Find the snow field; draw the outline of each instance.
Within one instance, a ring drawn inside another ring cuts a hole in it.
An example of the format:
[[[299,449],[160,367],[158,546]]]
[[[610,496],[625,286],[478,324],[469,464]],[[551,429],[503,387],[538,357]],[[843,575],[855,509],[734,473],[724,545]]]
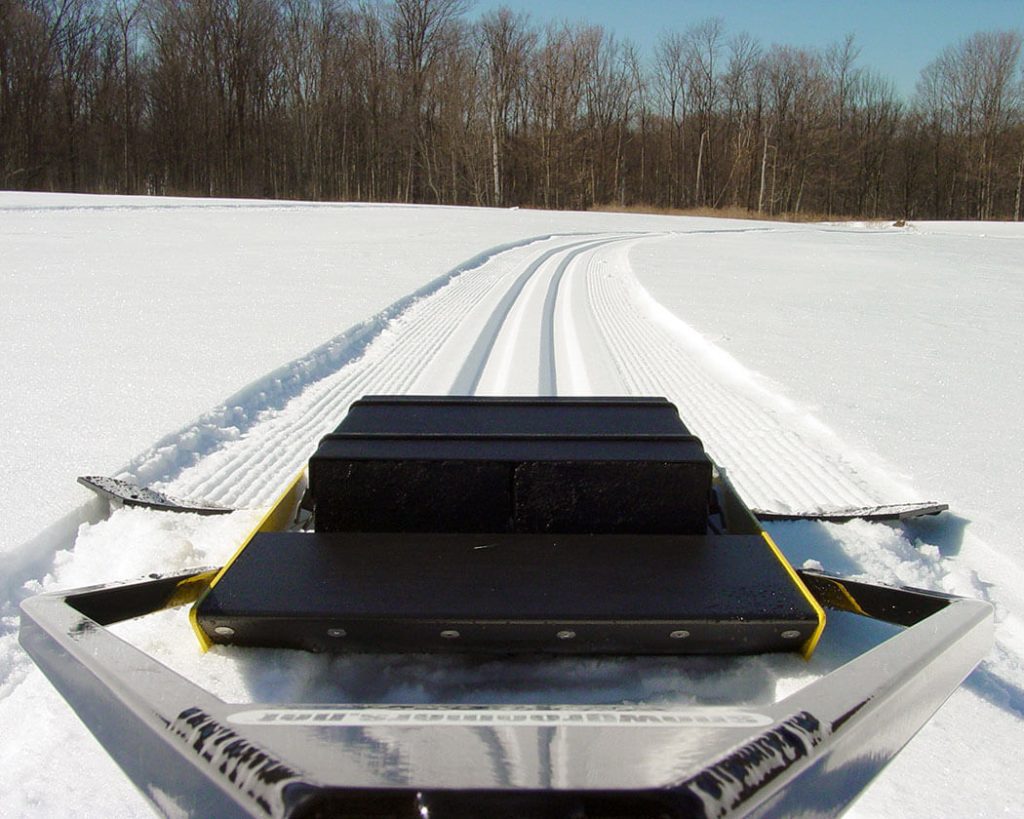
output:
[[[235,223],[224,254],[240,253],[250,235],[270,230],[263,266],[246,272],[256,291],[301,255],[326,259],[302,286],[321,296],[280,312],[259,311],[260,328],[235,322],[247,345],[243,355],[220,348],[227,359],[263,361],[245,388],[192,423],[165,422],[159,433],[182,426],[131,461],[123,473],[158,482],[170,492],[249,507],[265,504],[360,395],[373,392],[627,393],[667,395],[752,505],[795,509],[909,500],[926,446],[911,451],[914,479],[897,475],[863,443],[851,448],[841,416],[830,416],[834,374],[854,371],[876,409],[891,389],[891,372],[870,367],[891,314],[868,300],[877,322],[860,323],[855,345],[833,326],[856,323],[841,295],[858,290],[858,301],[892,294],[875,281],[836,281],[828,298],[812,287],[823,271],[857,264],[863,243],[891,236],[871,226],[843,230],[703,220],[413,208],[351,208],[182,203],[144,215],[131,200],[83,212],[63,198],[26,200],[2,194],[0,232],[0,248],[13,248],[19,268],[53,265],[77,243],[98,256],[91,231],[103,222],[120,243],[143,223],[170,249],[176,217],[207,228],[187,251],[207,276],[225,221]],[[896,528],[875,524],[773,524],[770,530],[795,564],[814,560],[831,571],[985,597],[1000,605],[998,649],[856,805],[855,815],[980,815],[1024,811],[1024,787],[1000,775],[1024,720],[1024,646],[1014,580],[1021,572],[1018,556],[962,531],[968,522],[949,516]],[[221,648],[200,659],[195,652],[183,612],[167,612],[157,621],[123,623],[118,633],[227,699],[531,702],[554,696],[569,702],[763,701],[784,695],[884,636],[853,618],[836,617],[810,665],[794,657],[751,658],[735,664],[698,657],[684,664],[646,659],[520,664],[511,676],[503,662],[479,666],[419,657],[398,658],[384,670],[370,658],[323,658],[292,652],[239,652]],[[104,521],[83,525],[75,541],[53,532],[19,571],[25,590],[11,582],[0,643],[0,721],[33,744],[0,743],[0,790],[9,794],[9,815],[59,813],[84,804],[105,815],[144,815],[147,809],[13,642],[12,604],[29,591],[222,562],[256,513],[252,510],[213,520],[119,510]],[[985,320],[1003,335],[987,352],[1004,363],[1015,348],[1013,252],[989,271],[1005,292]],[[914,253],[952,282],[964,260],[962,237],[922,233]],[[874,418],[882,441],[906,438],[906,417],[927,433],[945,419],[924,396],[912,416]],[[232,388],[197,400],[187,372],[170,369],[142,386],[156,390],[180,383],[188,420]],[[289,365],[256,379],[282,357],[273,336],[316,334]],[[208,305],[195,298],[174,335],[205,339]],[[348,311],[373,306],[321,333],[336,307],[322,295],[336,288],[357,295]],[[351,246],[364,248],[365,283],[353,285],[354,271],[335,267]],[[70,755],[89,761],[71,774],[30,762]],[[948,337],[930,355],[951,355],[961,379],[971,372]],[[1015,248],[1024,233],[998,226],[983,238]],[[975,462],[965,454],[963,507],[983,506],[967,484]],[[53,284],[49,297],[89,303],[82,291]],[[814,302],[828,304],[837,321],[807,319]],[[20,368],[44,382],[44,366],[26,356]],[[123,408],[117,394],[99,417],[120,419]],[[152,362],[144,345],[125,357],[128,363]],[[911,281],[902,303],[921,297],[921,282]],[[1001,402],[1019,399],[1011,376]],[[338,329],[375,313],[375,317],[337,337]],[[342,214],[356,222],[335,235]],[[880,264],[893,249],[890,245],[873,254]],[[94,504],[79,520],[102,516]],[[131,298],[109,314],[133,310]],[[54,248],[45,232],[65,235]],[[55,775],[71,784],[55,791]],[[98,363],[88,382],[106,373]],[[282,219],[295,238],[274,226]],[[432,261],[416,266],[425,249]]]
[[[879,224],[795,226],[741,235],[694,233],[636,246],[631,255],[640,282],[663,307],[682,317],[711,343],[743,361],[773,393],[806,408],[874,465],[918,489],[918,496],[950,502],[952,513],[892,529],[861,524],[817,529],[778,523],[770,527],[795,563],[817,558],[826,570],[985,598],[996,605],[996,649],[858,802],[854,814],[872,816],[920,814],[923,793],[940,795],[932,809],[941,816],[1024,813],[1024,791],[1004,778],[997,759],[1014,755],[1012,735],[1024,717],[1024,635],[1020,624],[1024,605],[1021,540],[1024,434],[1017,419],[1024,390],[1024,373],[1017,362],[1023,345],[1018,317],[1024,305],[1024,229],[1014,224],[920,223],[901,230]],[[989,782],[999,797],[953,787],[968,771],[973,780]],[[972,726],[959,735],[954,725]]]

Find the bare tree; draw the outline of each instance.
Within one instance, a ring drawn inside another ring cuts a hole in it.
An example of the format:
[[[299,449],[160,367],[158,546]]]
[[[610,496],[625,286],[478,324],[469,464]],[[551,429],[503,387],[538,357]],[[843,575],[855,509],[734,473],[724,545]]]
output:
[[[997,169],[1006,162],[1002,137],[1022,116],[1021,86],[1018,77],[1023,37],[1018,31],[978,33],[943,51],[938,58],[925,69],[919,89],[919,104],[929,111],[936,126],[952,134],[957,161],[953,177],[947,181],[949,206],[952,210],[957,197],[958,184],[965,188],[966,213],[977,218],[991,218],[994,213],[998,177]]]
[[[530,29],[527,16],[503,7],[484,16],[478,27],[482,52],[482,65],[487,77],[486,103],[491,152],[492,203],[500,206],[507,202],[508,192],[503,182],[505,158],[504,153],[512,123],[522,114],[515,109],[523,104],[528,67],[537,39],[536,32]]]
[[[712,129],[714,124],[719,92],[719,60],[723,46],[723,21],[719,18],[710,18],[687,31],[687,53],[691,78],[689,87],[698,121],[699,134],[693,200],[695,205],[701,206],[714,199],[713,189],[714,145]]]
[[[682,205],[682,190],[686,183],[684,152],[686,148],[685,127],[688,111],[689,96],[688,92],[689,76],[686,41],[677,32],[666,32],[660,39],[656,47],[655,76],[655,86],[657,90],[662,114],[666,117],[668,126],[667,155],[665,162],[669,173],[669,190],[666,204]]]
[[[132,82],[132,59],[133,55],[132,38],[133,29],[140,15],[142,7],[142,0],[111,0],[109,10],[120,37],[120,47],[122,82],[122,148],[121,191],[132,194],[135,190],[130,166],[131,148],[134,128]]]
[[[452,36],[451,24],[466,11],[466,0],[393,0],[388,17],[395,46],[395,58],[401,103],[402,133],[406,158],[405,201],[419,199],[423,192],[421,171],[427,170],[424,165],[427,124],[424,109],[429,80],[446,45],[445,39]]]
[[[1024,102],[1021,31],[978,33],[946,49],[923,71],[911,107],[901,101],[891,82],[861,65],[852,35],[823,50],[776,45],[765,51],[752,36],[728,37],[720,19],[661,35],[648,66],[636,47],[584,22],[534,28],[526,17],[501,8],[471,20],[467,0],[0,0],[0,182],[4,187],[576,207],[614,203],[685,207],[737,207],[769,214],[806,213],[949,218],[1021,218],[1024,207]]]

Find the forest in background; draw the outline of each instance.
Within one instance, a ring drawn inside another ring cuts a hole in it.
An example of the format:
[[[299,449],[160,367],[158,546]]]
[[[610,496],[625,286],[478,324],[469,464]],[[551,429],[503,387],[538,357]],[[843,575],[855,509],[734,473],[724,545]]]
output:
[[[765,215],[938,219],[1021,219],[1024,178],[1024,68],[1021,31],[978,32],[948,46],[921,72],[914,97],[902,100],[889,79],[861,65],[853,36],[820,50],[762,43],[752,36],[727,32],[721,20],[686,21],[661,35],[650,54],[585,21],[542,25],[505,7],[477,17],[463,0],[0,0],[0,188],[11,189],[571,208],[628,207],[726,209]]]

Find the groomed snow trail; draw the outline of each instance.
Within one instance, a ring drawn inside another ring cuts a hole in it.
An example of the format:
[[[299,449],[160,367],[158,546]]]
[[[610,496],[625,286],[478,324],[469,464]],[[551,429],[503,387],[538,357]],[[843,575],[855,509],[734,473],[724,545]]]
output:
[[[1012,386],[1014,312],[1020,296],[1016,256],[997,247],[1021,239],[1011,225],[942,226],[951,239],[929,243],[934,228],[899,231],[885,247],[813,238],[831,228],[685,219],[455,211],[370,206],[381,215],[337,227],[300,208],[303,240],[314,252],[296,254],[297,241],[269,252],[261,276],[244,265],[245,253],[269,244],[245,203],[194,215],[218,225],[217,236],[192,247],[208,263],[226,225],[241,262],[222,265],[241,287],[303,272],[324,322],[281,355],[252,342],[247,380],[366,315],[369,319],[252,383],[184,429],[166,436],[121,472],[179,493],[238,502],[253,509],[216,519],[119,509],[107,518],[99,500],[80,506],[9,555],[0,610],[0,722],[12,740],[0,745],[3,816],[60,815],[76,807],[107,816],[149,816],[149,808],[17,644],[17,604],[26,594],[222,563],[265,505],[362,392],[476,393],[503,379],[509,392],[575,394],[664,394],[752,502],[776,508],[847,503],[864,494],[885,501],[914,498],[781,395],[792,394],[828,408],[835,396],[815,389],[799,391],[798,363],[773,369],[748,351],[762,347],[804,358],[802,344],[826,366],[804,371],[804,380],[824,384],[838,365],[857,373],[865,354],[891,366],[884,349],[895,339],[938,369],[938,377],[889,383],[877,372],[852,383],[853,406],[912,389],[939,405],[948,397],[942,379],[995,370],[989,381]],[[450,703],[718,704],[775,701],[875,644],[879,635],[851,617],[835,616],[810,664],[795,656],[672,659],[626,658],[479,663],[414,656],[375,658],[220,648],[199,656],[184,608],[113,626],[113,632],[227,701]],[[850,815],[1015,813],[1024,809],[1024,789],[1003,770],[1017,747],[1024,710],[1024,635],[1016,590],[1024,587],[1010,542],[976,543],[974,502],[1013,524],[1014,505],[982,503],[1010,483],[995,481],[988,492],[937,490],[962,513],[895,527],[859,521],[847,524],[772,523],[768,527],[795,566],[810,561],[847,576],[999,600],[997,648],[871,788]],[[94,239],[108,230],[164,241],[173,266],[194,267],[178,232],[164,225],[174,208],[149,221],[130,218],[137,200],[100,214],[103,223],[50,222],[30,248],[8,230],[7,237],[30,266],[53,267],[62,295],[67,274],[114,283],[99,247],[112,244],[131,270],[141,243]],[[978,375],[964,380],[1002,412],[961,413],[994,444],[967,458],[959,488],[990,478],[989,461],[1006,453],[1003,417],[1011,419],[1018,389],[994,390]],[[873,419],[890,437],[904,434],[899,418],[912,418],[933,441],[910,452],[957,473],[960,428],[938,423],[927,406]],[[860,294],[913,307],[944,335],[919,351],[915,337],[884,332],[904,312],[863,311]],[[943,329],[972,323],[985,344],[998,335],[992,360],[964,353]],[[657,302],[670,306],[785,386],[780,388],[749,372]],[[462,249],[421,264],[420,243],[446,230]],[[132,428],[139,411],[106,400],[103,415],[112,429]],[[774,311],[764,323],[756,310],[721,316],[756,291],[751,276],[767,288],[754,300]],[[794,306],[822,313],[824,327],[789,327]],[[127,443],[132,451],[185,420],[177,416]],[[95,301],[62,298],[55,302],[93,322]],[[220,318],[206,298],[181,308],[214,323]],[[55,385],[51,372],[18,367],[14,375]],[[485,246],[492,246],[414,292],[420,282]],[[950,302],[964,290],[979,294],[973,312]],[[274,332],[290,333],[280,304],[274,297]],[[196,354],[220,352],[221,341],[204,335]],[[37,251],[68,228],[65,250]],[[93,381],[118,383],[94,364],[84,367]],[[366,241],[359,266],[350,262],[354,239]],[[179,370],[165,388],[179,389],[192,375]],[[377,245],[395,240],[401,252],[379,256]],[[836,428],[854,435],[860,427],[839,415]],[[921,299],[921,283],[950,297]],[[859,439],[894,454],[885,437]],[[843,273],[818,282],[821,263]],[[842,302],[871,321],[850,322]],[[918,464],[893,455],[919,481]],[[207,406],[218,396],[215,391],[185,409]],[[962,234],[980,232],[981,238],[962,248]],[[647,284],[654,299],[634,279],[630,261]],[[251,305],[228,292],[233,311]],[[380,288],[387,298],[367,300],[365,291]],[[108,311],[114,332],[123,309]],[[968,785],[949,771],[972,771]],[[341,206],[356,217],[372,208]],[[890,293],[889,270],[902,284]],[[992,272],[993,289],[977,288]],[[710,292],[712,310],[698,309]],[[853,338],[847,351],[836,338]],[[915,269],[923,281],[902,277]]]
[[[203,419],[138,457],[124,475],[155,483],[175,495],[252,509],[267,505],[285,483],[303,467],[322,436],[337,426],[353,401],[366,394],[659,395],[669,398],[751,505],[785,511],[841,507],[907,500],[868,465],[852,462],[844,444],[803,413],[762,387],[754,376],[652,300],[632,275],[628,252],[638,242],[659,240],[664,234],[558,235],[487,250],[432,285],[303,359],[281,368]],[[173,534],[173,549],[156,530],[147,541],[144,513],[119,509],[108,521],[83,525],[72,548],[58,553],[49,578],[30,579],[29,587],[83,585],[153,571],[171,571],[227,559],[252,514],[231,522],[195,522],[195,531]],[[16,666],[3,670],[2,701],[28,672],[27,659],[18,652]],[[111,542],[133,541],[132,559],[108,566]],[[6,618],[2,640],[13,640],[14,618]]]
[[[782,511],[811,510],[909,500],[868,464],[852,462],[844,445],[811,418],[761,386],[750,373],[652,300],[631,274],[628,253],[632,245],[661,235],[607,235],[555,237],[498,252],[481,254],[482,264],[463,271],[434,293],[413,302],[382,326],[359,357],[337,370],[311,380],[283,409],[268,411],[234,440],[222,428],[218,437],[226,442],[162,484],[171,492],[230,505],[257,506],[269,502],[277,488],[303,465],[321,436],[338,425],[351,403],[362,395],[388,393],[528,395],[664,395],[677,404],[686,423],[729,474],[750,505]]]

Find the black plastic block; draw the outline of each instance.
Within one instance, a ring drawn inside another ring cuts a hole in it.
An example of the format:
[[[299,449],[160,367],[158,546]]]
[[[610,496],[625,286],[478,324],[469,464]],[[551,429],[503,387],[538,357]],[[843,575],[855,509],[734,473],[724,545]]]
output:
[[[315,521],[317,531],[460,532],[510,531],[513,507],[507,464],[485,461],[359,460],[322,459],[317,464],[315,473],[319,490]],[[330,494],[324,497],[325,486]]]
[[[316,531],[562,532],[567,533],[622,532],[700,534],[706,531],[707,507],[711,484],[711,465],[699,440],[688,433],[673,405],[661,399],[460,398],[378,397],[357,401],[336,431],[324,438],[310,462],[310,487],[316,503]]]
[[[700,465],[687,462],[532,462],[517,464],[514,476],[514,532],[584,532],[661,534],[684,533],[701,533],[706,530],[707,505],[696,501],[708,497],[707,476]]]

